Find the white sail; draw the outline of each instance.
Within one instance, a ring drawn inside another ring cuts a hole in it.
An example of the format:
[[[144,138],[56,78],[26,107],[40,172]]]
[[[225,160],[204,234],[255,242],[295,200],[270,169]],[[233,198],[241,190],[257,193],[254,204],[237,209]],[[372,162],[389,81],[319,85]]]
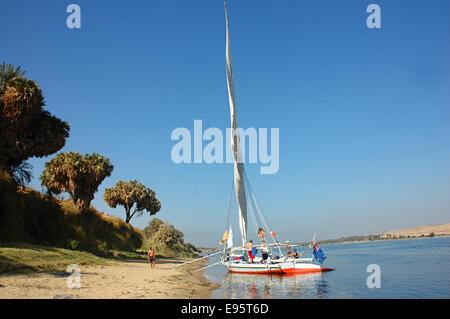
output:
[[[229,34],[227,9],[225,4],[226,28],[226,61],[227,79],[229,98],[231,121],[231,146],[234,156],[234,182],[237,200],[239,207],[239,224],[242,242],[243,246],[247,241],[247,205],[244,184],[244,168],[240,146],[240,138],[238,130],[238,124],[236,110],[235,96],[233,79],[230,42]]]
[[[232,228],[230,225],[229,231],[229,235],[227,241],[227,248],[229,248],[233,247],[233,237]]]

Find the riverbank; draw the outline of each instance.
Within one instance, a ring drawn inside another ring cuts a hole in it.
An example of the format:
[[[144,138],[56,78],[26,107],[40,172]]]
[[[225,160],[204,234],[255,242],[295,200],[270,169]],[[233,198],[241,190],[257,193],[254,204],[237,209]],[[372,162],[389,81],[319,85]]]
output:
[[[380,242],[388,242],[404,240],[424,239],[429,238],[446,238],[450,237],[450,235],[438,235],[440,236],[435,236],[409,237],[393,238],[387,239],[383,239],[363,240],[348,241],[329,243],[325,243],[321,244],[322,246],[333,245],[357,244],[361,243]]]
[[[319,244],[324,245],[346,244],[351,243],[359,243],[368,242],[397,240],[408,239],[428,238],[437,237],[450,237],[450,223],[446,224],[434,225],[421,226],[405,229],[399,230],[395,230],[387,231],[382,233],[367,235],[359,235],[344,237],[333,239],[319,240]],[[304,244],[310,244],[308,243],[301,243]]]
[[[44,249],[34,247],[28,249],[0,247],[0,266],[4,267],[0,278],[0,299],[16,299],[29,298],[33,299],[74,298],[89,299],[94,298],[105,299],[138,298],[153,299],[164,298],[189,299],[210,298],[212,291],[218,286],[209,282],[204,276],[202,271],[194,271],[204,265],[205,260],[179,267],[173,266],[193,259],[185,258],[157,258],[156,267],[152,270],[147,260],[121,260],[97,257],[88,253],[48,247]],[[66,272],[67,266],[71,264],[78,264],[80,269],[80,288],[70,289],[67,284],[67,279],[70,274]]]

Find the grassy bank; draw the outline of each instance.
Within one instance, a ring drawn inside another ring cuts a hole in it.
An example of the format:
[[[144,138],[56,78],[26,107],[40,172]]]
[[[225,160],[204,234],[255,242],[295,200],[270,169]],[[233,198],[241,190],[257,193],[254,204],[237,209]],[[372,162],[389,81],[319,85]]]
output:
[[[48,246],[27,244],[18,244],[4,243],[0,242],[0,274],[24,274],[48,272],[62,272],[66,271],[68,265],[75,264],[80,266],[114,265],[121,261],[139,260],[143,261],[147,261],[147,252],[142,250],[128,251],[110,250],[102,256],[89,252]],[[171,260],[175,257],[170,257],[157,254],[157,261]],[[186,256],[177,256],[176,258],[186,258]]]
[[[53,247],[36,245],[22,244],[14,244],[0,243],[0,274],[9,273],[25,273],[42,272],[65,271],[68,265],[72,264],[76,264],[80,266],[95,265],[105,265],[114,263],[116,259],[100,257],[88,252],[79,251]]]
[[[81,213],[71,201],[62,201],[31,189],[19,189],[8,175],[0,170],[0,242],[11,243],[25,243],[37,245],[45,245],[63,248],[74,248],[99,254],[106,254],[110,250],[132,251],[140,248],[142,244],[142,232],[126,223],[122,219],[107,215],[96,210],[92,207],[87,211]]]

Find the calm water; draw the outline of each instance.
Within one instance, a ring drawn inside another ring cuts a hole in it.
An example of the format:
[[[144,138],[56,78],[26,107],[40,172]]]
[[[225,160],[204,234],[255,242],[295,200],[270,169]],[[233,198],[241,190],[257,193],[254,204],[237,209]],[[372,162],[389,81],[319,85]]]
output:
[[[355,244],[333,245],[321,246],[327,257],[325,265],[336,269],[334,271],[317,274],[312,274],[289,276],[232,274],[228,273],[223,265],[214,266],[205,270],[205,276],[211,281],[222,286],[213,292],[212,298],[364,298],[450,298],[450,238],[431,238],[361,243]],[[366,272],[368,264],[378,264],[381,269],[381,288],[375,288],[369,289],[366,284],[367,277],[371,274]],[[218,258],[214,256],[208,263],[218,262]]]

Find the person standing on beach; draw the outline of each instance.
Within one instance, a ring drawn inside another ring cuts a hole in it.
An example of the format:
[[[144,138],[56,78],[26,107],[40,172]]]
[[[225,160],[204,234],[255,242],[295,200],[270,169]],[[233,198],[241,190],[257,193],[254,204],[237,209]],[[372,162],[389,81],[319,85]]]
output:
[[[148,255],[148,259],[151,267],[153,269],[155,266],[155,261],[156,257],[155,255],[155,251],[150,247],[147,254]]]

